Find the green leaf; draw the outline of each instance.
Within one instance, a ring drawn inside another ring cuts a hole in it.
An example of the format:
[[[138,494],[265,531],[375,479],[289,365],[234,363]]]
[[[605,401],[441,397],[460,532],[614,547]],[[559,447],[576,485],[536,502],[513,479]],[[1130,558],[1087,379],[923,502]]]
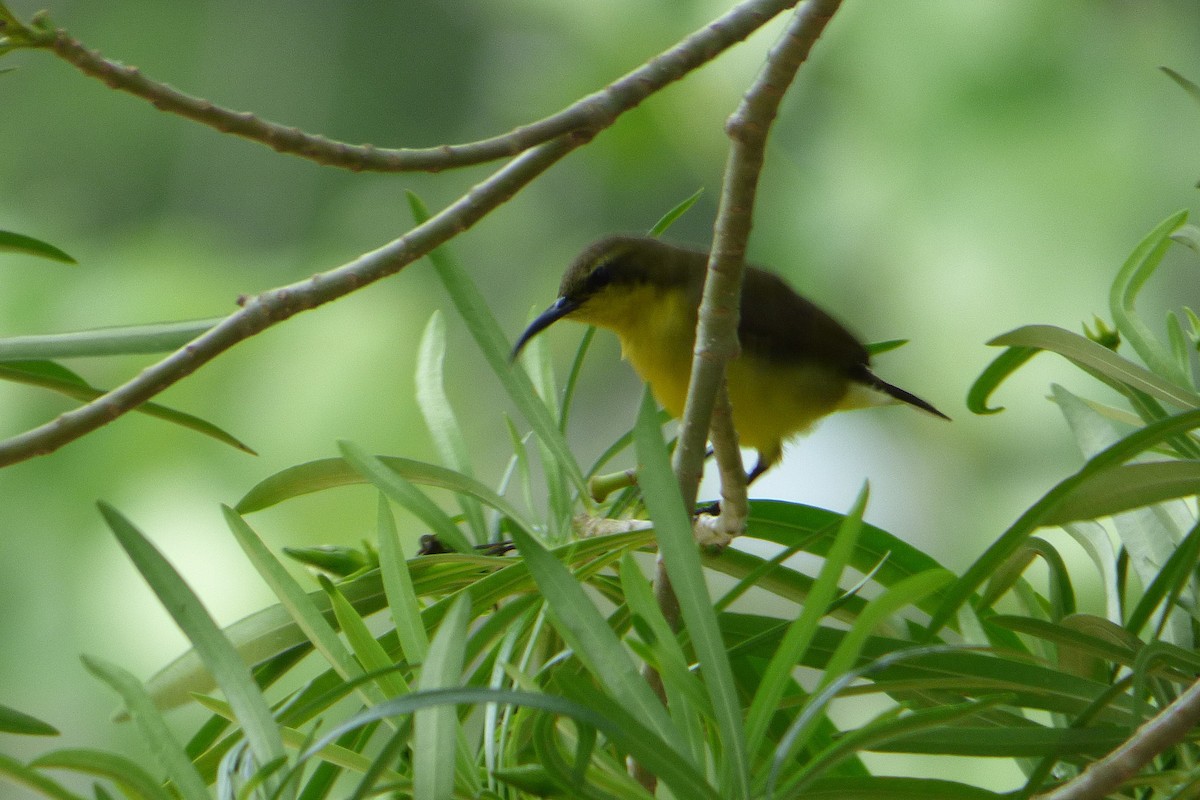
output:
[[[48,723],[5,705],[0,705],[0,732],[24,735],[51,736],[59,736],[59,731]]]
[[[361,665],[353,677],[357,678],[365,672],[373,674],[375,682],[386,697],[390,698],[408,693],[410,689],[401,673],[395,669],[395,663],[368,629],[364,620],[327,577],[319,576],[318,580],[329,597],[339,628],[344,634],[353,652],[357,665]]]
[[[650,582],[646,579],[632,554],[626,552],[620,563],[621,586],[633,625],[640,633],[667,693],[668,706],[677,727],[689,736],[694,746],[704,740],[704,729],[694,711],[698,711],[711,720],[713,716],[710,699],[701,683],[689,668],[689,660],[680,644],[676,634],[670,627],[656,603]]]
[[[904,800],[1000,800],[1009,796],[994,793],[974,786],[945,780],[884,776],[864,777],[829,777],[820,779],[804,791],[804,797],[810,800]]]
[[[1060,663],[1063,659],[1062,648],[1073,651],[1071,658],[1078,663],[1081,655],[1131,667],[1142,644],[1133,635],[1111,622],[1089,615],[1078,615],[1066,618],[1060,623],[1049,622],[1028,617],[997,614],[986,619],[988,624],[1001,626],[1051,642],[1060,647]],[[1082,676],[1098,680],[1106,675],[1089,673]]]
[[[589,325],[582,336],[571,365],[564,388],[562,399],[559,411],[559,426],[561,431],[566,432],[576,389],[584,360],[596,333],[596,327]]]
[[[325,619],[322,612],[295,580],[265,546],[255,531],[232,508],[221,506],[228,526],[249,560],[307,638],[322,654],[343,679],[350,680],[360,677],[364,670],[343,643],[332,626]],[[381,695],[369,685],[363,685],[360,690],[367,702],[374,702],[382,699]]]
[[[883,744],[898,737],[928,730],[942,730],[959,720],[973,716],[1006,700],[1006,696],[923,709],[919,709],[898,718],[878,720],[850,732],[811,757],[780,792],[779,797],[811,797],[809,787],[840,762],[852,757],[857,753]]]
[[[659,219],[649,231],[648,235],[656,238],[660,236],[697,202],[705,190],[701,187],[690,196],[675,206]]]
[[[343,441],[338,444],[344,459],[386,495],[403,506],[432,530],[433,534],[445,545],[460,553],[468,554],[472,552],[471,544],[451,518],[437,505],[414,485],[398,473],[387,468],[380,460],[353,443]]]
[[[1134,306],[1137,295],[1159,265],[1172,242],[1171,236],[1187,219],[1187,210],[1182,210],[1168,217],[1140,242],[1118,273],[1110,292],[1110,310],[1116,328],[1134,349],[1151,371],[1179,386],[1188,386],[1188,377],[1141,319],[1135,314]],[[1189,407],[1196,407],[1200,402],[1192,402]]]
[[[0,780],[5,780],[27,788],[53,800],[85,800],[82,796],[75,794],[47,776],[9,756],[0,752]]]
[[[654,774],[679,798],[691,800],[722,800],[688,761],[651,731],[638,723],[622,705],[610,703],[600,708],[556,696],[523,691],[477,687],[462,687],[415,693],[367,710],[332,729],[299,756],[300,761],[310,757],[323,746],[347,731],[381,718],[412,713],[419,709],[448,704],[510,704],[569,717],[579,723],[593,727]]]
[[[1200,86],[1185,77],[1170,67],[1162,66],[1159,68],[1180,86],[1200,104]]]
[[[1074,521],[1095,519],[1173,499],[1190,497],[1200,494],[1200,461],[1164,461],[1120,465],[1094,475],[1077,487],[1047,514],[1045,523],[1058,525]]]
[[[420,613],[420,606],[409,569],[401,551],[398,534],[390,506],[385,496],[381,492],[378,505],[378,534],[381,574],[394,627],[405,657],[411,665],[421,665],[425,660],[429,644]]]
[[[894,339],[892,340],[886,340],[867,344],[866,348],[870,357],[873,357],[899,348],[909,343],[909,339]]]
[[[871,751],[882,752],[1018,758],[1036,758],[1048,755],[1065,756],[1100,756],[1122,744],[1132,732],[1130,728],[1105,725],[1080,729],[1047,727],[1009,728],[1000,733],[995,727],[977,727],[957,726],[921,731],[871,746]]]
[[[83,656],[82,660],[88,671],[102,680],[121,695],[130,716],[141,733],[145,744],[165,771],[176,788],[185,800],[207,800],[209,796],[207,789],[189,758],[162,716],[154,706],[142,685],[130,673],[118,666],[93,657]]]
[[[705,580],[688,510],[684,506],[657,419],[657,407],[648,387],[644,392],[635,430],[635,443],[639,464],[639,486],[655,527],[659,548],[686,627],[705,678],[720,736],[722,757],[718,765],[723,796],[735,798],[750,798],[750,782],[746,744],[743,733],[741,708],[730,664]]]
[[[299,496],[341,486],[367,483],[367,478],[341,458],[329,458],[309,462],[287,468],[265,479],[251,489],[234,507],[239,513],[246,514],[261,510]],[[412,483],[448,490],[453,493],[467,493],[528,530],[532,526],[506,500],[480,482],[443,467],[409,459],[391,456],[376,456],[381,463]]]
[[[132,760],[116,754],[92,750],[71,748],[55,751],[40,756],[32,762],[31,767],[65,769],[107,779],[123,789],[130,796],[147,800],[172,800],[172,795],[162,788],[161,781],[150,775]],[[143,702],[148,702],[143,691]],[[195,776],[195,769],[190,771]]]
[[[508,596],[529,592],[535,585],[524,564],[518,559],[448,554],[421,557],[408,562],[416,594],[443,597],[461,589],[470,594],[474,608],[484,608],[499,604]],[[275,605],[249,615],[224,630],[246,664],[261,664],[309,641],[281,605]],[[212,688],[212,678],[192,649],[178,657],[150,679],[149,687],[157,705],[162,708],[174,707],[189,700],[191,693],[202,693]],[[554,551],[574,564],[593,564],[597,570],[619,558],[626,549],[646,546],[654,539],[650,529],[631,532],[598,536],[559,547]],[[361,615],[366,616],[385,607],[386,599],[379,571],[374,570],[338,585],[339,589]],[[422,614],[426,630],[436,624],[448,608],[448,603],[439,602],[425,609]],[[321,589],[308,594],[329,621],[333,619],[326,595]]]
[[[28,361],[0,362],[0,379],[45,388],[87,403],[101,396],[105,391],[90,386],[74,373],[52,362]],[[143,403],[135,411],[193,430],[253,455],[257,454],[250,447],[218,427],[195,416],[153,403]]]
[[[968,393],[967,406],[972,413],[981,415],[998,413],[1004,410],[1004,406],[988,407],[987,400],[1005,379],[1041,350],[1034,347],[1008,347],[1000,356],[996,357],[974,382]]]
[[[831,550],[844,517],[836,512],[802,504],[755,499],[750,504],[748,527],[754,538],[772,542],[787,547],[802,543],[804,551],[826,558]],[[883,586],[889,586],[908,577],[942,566],[931,556],[893,535],[873,525],[864,522],[848,565],[861,574],[874,573],[874,581]],[[921,608],[931,613],[943,598],[941,593],[921,601]],[[719,563],[710,563],[710,568],[720,569]]]
[[[1114,382],[1138,390],[1183,410],[1200,406],[1200,395],[1182,385],[1171,381],[1124,358],[1087,338],[1058,327],[1047,325],[1028,325],[995,338],[987,344],[1042,349],[1058,353],[1084,368],[1089,368]]]
[[[1095,522],[1069,523],[1062,525],[1063,530],[1075,540],[1085,551],[1091,559],[1099,576],[1104,594],[1106,618],[1120,622],[1122,616],[1123,598],[1118,584],[1116,567],[1117,557],[1116,547],[1106,528]]]
[[[997,567],[1005,561],[1033,531],[1044,524],[1047,515],[1078,486],[1096,474],[1133,458],[1167,438],[1200,427],[1200,410],[1183,413],[1149,425],[1133,433],[1091,458],[1079,472],[1061,481],[1025,512],[1004,532],[948,591],[941,605],[933,615],[926,633],[931,636],[954,617],[960,604],[966,601]]]
[[[1136,573],[1144,586],[1153,583],[1176,549],[1178,543],[1193,524],[1194,515],[1181,500],[1165,501],[1144,507],[1135,506],[1112,517],[1111,524],[1128,556],[1128,563]],[[1115,426],[1062,387],[1054,385],[1053,394],[1086,456],[1091,456],[1121,440],[1121,436]],[[1126,486],[1111,487],[1113,500],[1128,499],[1151,499],[1150,487]],[[1182,617],[1173,617],[1166,638],[1182,643],[1191,643],[1190,627]],[[1106,472],[1100,472],[1076,489],[1087,493],[1086,487],[1093,481],[1099,481],[1103,491]],[[1101,497],[1092,502],[1089,510],[1103,512],[1110,498]],[[1112,467],[1112,470],[1125,470],[1138,465]],[[1173,444],[1184,436],[1174,436],[1167,439]],[[1127,488],[1133,492],[1133,498],[1125,494]],[[1071,495],[1062,502],[1071,503]]]
[[[17,233],[0,230],[0,253],[7,252],[34,256],[72,265],[77,263],[75,259],[60,249],[43,241]]]
[[[414,711],[413,756],[413,776],[414,800],[446,800],[453,795],[455,762],[451,754],[455,751],[458,721],[455,709],[451,704]],[[470,620],[471,603],[465,594],[455,599],[431,642],[427,659],[421,671],[418,688],[424,695],[432,690],[452,688],[460,684],[463,667],[467,625]]]
[[[110,327],[54,334],[30,335],[0,338],[0,361],[19,361],[168,352],[182,347],[220,323],[224,318],[214,318],[163,323]]]
[[[862,518],[869,496],[869,488],[865,484],[849,514],[844,518],[815,583],[804,602],[800,615],[789,625],[778,647],[772,656],[746,715],[746,738],[749,753],[757,753],[762,744],[771,719],[777,711],[784,692],[790,683],[795,665],[801,662],[838,590],[838,582],[855,548],[862,526]]]
[[[1174,603],[1187,587],[1200,557],[1200,525],[1196,525],[1173,551],[1167,561],[1151,582],[1129,616],[1125,627],[1134,635],[1139,635],[1150,619],[1154,611],[1166,600],[1162,613],[1163,620],[1173,609]]]
[[[580,468],[545,404],[538,398],[528,377],[523,370],[513,368],[509,358],[511,347],[491,312],[486,301],[465,270],[456,264],[445,247],[439,247],[427,255],[482,353],[511,399],[533,428],[539,438],[551,452],[555,463],[560,465],[581,496],[586,497],[586,485]],[[420,199],[410,191],[407,196],[414,219],[420,224],[430,217]]]
[[[191,643],[234,709],[257,763],[261,767],[285,756],[278,729],[265,699],[255,683],[246,665],[201,604],[199,600],[174,569],[135,526],[110,505],[100,502],[99,508],[106,522],[138,570]]]
[[[851,628],[829,660],[820,684],[825,686],[833,679],[849,671],[857,660],[870,634],[881,622],[900,610],[911,605],[915,606],[920,599],[931,594],[952,581],[954,576],[947,570],[939,568],[909,577],[888,588],[884,593],[872,599],[858,616]]]
[[[1187,224],[1182,226],[1171,235],[1172,240],[1185,246],[1200,256],[1200,228],[1192,224]],[[1188,317],[1194,341],[1194,334],[1196,330],[1197,317],[1190,308],[1184,307],[1183,311]]]
[[[419,343],[416,373],[416,394],[418,405],[440,458],[454,471],[468,478],[474,478],[466,443],[445,391],[444,368],[446,349],[446,336],[445,323],[440,311],[434,311]],[[461,508],[476,543],[486,539],[486,528],[481,506],[477,499],[469,493],[455,493],[455,497]]]
[[[544,599],[548,616],[563,639],[618,704],[661,739],[680,753],[685,752],[680,734],[674,727],[661,704],[641,675],[625,648],[576,579],[562,564],[531,535],[518,529],[514,531],[514,539],[528,569]]]

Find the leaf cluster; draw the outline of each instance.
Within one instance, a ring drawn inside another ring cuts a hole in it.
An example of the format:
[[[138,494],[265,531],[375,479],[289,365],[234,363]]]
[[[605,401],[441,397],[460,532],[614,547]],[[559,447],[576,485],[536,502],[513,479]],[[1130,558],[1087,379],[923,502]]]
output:
[[[282,797],[651,797],[626,769],[636,760],[676,797],[790,798],[826,793],[860,797],[986,797],[992,793],[959,781],[872,774],[861,754],[866,751],[1009,758],[1027,775],[1020,796],[1030,796],[1076,775],[1179,696],[1196,672],[1199,525],[1185,498],[1195,493],[1197,390],[1188,355],[1198,337],[1169,317],[1167,342],[1155,339],[1132,306],[1171,242],[1195,241],[1181,213],[1163,221],[1133,253],[1112,288],[1114,328],[1148,366],[1143,367],[1083,337],[1043,326],[1020,329],[995,341],[1008,347],[971,392],[978,412],[1004,377],[1040,348],[1056,351],[1128,398],[1132,412],[1083,400],[1056,386],[1054,396],[1090,459],[1036,503],[959,579],[919,549],[862,520],[868,490],[845,515],[794,503],[754,501],[747,530],[758,546],[699,552],[670,467],[659,414],[647,396],[634,429],[587,469],[575,462],[565,439],[571,397],[591,335],[585,335],[562,392],[536,340],[522,369],[508,364],[508,343],[467,274],[443,248],[430,257],[466,326],[532,432],[509,420],[514,452],[499,486],[480,483],[442,383],[446,324],[435,314],[420,345],[418,399],[443,464],[377,455],[346,441],[339,456],[292,467],[264,480],[225,514],[229,529],[280,602],[223,629],[135,525],[108,505],[100,509],[119,541],[194,645],[144,685],[117,666],[87,657],[86,667],[121,696],[126,714],[151,746],[160,774],[98,749],[55,750],[27,764],[0,757],[0,775],[50,797],[75,797],[47,772],[66,769],[95,777],[97,798],[112,790],[133,798]],[[361,551],[325,550],[295,554],[321,571],[316,588],[306,587],[266,548],[245,517],[263,508],[354,482],[378,489],[377,538]],[[1188,736],[1127,781],[1119,796],[1168,796],[1196,782],[1196,747]],[[1081,609],[1066,558],[1036,531],[1059,525],[1085,548],[1106,592],[1102,614]],[[633,443],[640,483],[596,502],[587,483]],[[674,632],[662,614],[646,575],[654,548],[666,564],[686,625]],[[441,545],[439,553],[406,558],[392,505],[411,512]],[[213,715],[187,742],[177,740],[163,714],[194,701]],[[51,726],[7,708],[0,720],[12,733],[53,735]],[[873,697],[868,721],[846,727],[835,709]],[[644,662],[660,674],[667,702],[661,703],[638,673]],[[1046,590],[1025,574],[1035,562],[1047,566]],[[588,538],[577,537],[579,512],[591,515]],[[453,497],[453,512],[436,502],[438,491]]]

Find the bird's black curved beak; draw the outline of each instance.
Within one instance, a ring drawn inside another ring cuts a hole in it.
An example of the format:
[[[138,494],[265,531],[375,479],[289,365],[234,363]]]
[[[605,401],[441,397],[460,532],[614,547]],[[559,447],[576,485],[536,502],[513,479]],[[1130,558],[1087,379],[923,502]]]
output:
[[[509,360],[514,362],[523,348],[532,338],[555,322],[567,315],[579,307],[579,303],[566,297],[559,297],[553,304],[532,321],[517,341]]]

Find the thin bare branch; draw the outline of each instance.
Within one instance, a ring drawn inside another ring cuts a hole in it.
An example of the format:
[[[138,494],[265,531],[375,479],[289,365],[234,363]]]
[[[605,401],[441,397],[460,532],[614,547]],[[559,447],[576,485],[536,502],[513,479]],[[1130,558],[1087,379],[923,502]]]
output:
[[[1132,778],[1158,755],[1186,739],[1200,722],[1200,680],[1156,716],[1142,726],[1123,744],[1103,758],[1089,765],[1080,775],[1049,793],[1037,796],[1045,800],[1100,800],[1109,796],[1126,781]]]
[[[726,385],[723,381],[719,386],[712,414],[709,437],[712,444],[720,478],[721,495],[720,512],[716,518],[701,514],[696,522],[696,538],[700,544],[722,547],[728,545],[732,538],[744,532],[748,513],[746,475],[740,453],[737,433],[733,423],[732,410]]]
[[[296,314],[338,298],[396,272],[469,227],[513,195],[564,156],[586,142],[586,136],[560,138],[522,154],[432,218],[392,242],[333,270],[241,300],[242,308],[205,333],[112,391],[37,428],[0,442],[0,466],[49,453],[128,412],[240,342]]]
[[[47,454],[130,411],[240,342],[296,314],[338,298],[396,272],[469,227],[512,196],[565,155],[590,140],[594,134],[655,91],[705,63],[767,22],[774,14],[795,4],[795,0],[747,0],[676,46],[601,91],[570,108],[602,108],[602,113],[575,111],[589,121],[572,132],[529,148],[431,219],[392,242],[326,273],[243,300],[241,309],[192,342],[101,397],[36,428],[0,442],[0,466]],[[5,18],[0,43],[51,48],[90,74],[163,107],[218,128],[218,118],[234,133],[257,132],[264,143],[273,144],[272,136],[286,130],[246,115],[217,108],[145,78],[137,70],[107,61],[36,18],[33,28],[19,27]],[[445,147],[427,151],[388,151],[359,148],[366,162],[343,162],[367,170],[375,153],[403,160],[415,153],[445,152]],[[312,142],[311,136],[292,131],[276,142],[280,144]],[[325,155],[335,164],[343,146],[332,142]],[[426,160],[426,169],[441,168]],[[313,152],[295,152],[313,159]],[[529,147],[523,140],[515,148]]]
[[[726,124],[732,142],[726,168],[702,302],[688,394],[674,461],[674,467],[686,508],[694,508],[705,455],[705,446],[718,393],[724,384],[725,364],[738,352],[737,329],[744,256],[750,229],[758,179],[764,159],[767,136],[783,95],[841,0],[808,0],[795,14],[780,42],[771,50],[765,65]],[[737,480],[739,487],[722,487],[722,496],[741,503],[742,508],[729,510],[745,517],[745,476],[740,467],[729,476],[729,464],[741,463],[734,436],[720,420],[714,447],[721,446],[722,480]],[[677,629],[681,613],[661,557],[657,562],[654,583],[656,600],[668,624]],[[665,703],[665,695],[659,674],[647,664],[642,675]],[[652,792],[657,779],[635,763],[630,772],[645,787]],[[728,409],[727,393],[721,394]]]
[[[22,28],[11,36],[20,46],[50,50],[90,77],[97,78],[113,88],[143,98],[162,111],[173,113],[224,132],[264,144],[279,152],[354,171],[393,172],[423,171],[434,172],[512,157],[521,152],[573,132],[594,134],[612,124],[618,116],[669,84],[679,79],[746,37],[773,17],[796,4],[797,0],[748,0],[607,86],[552,115],[500,135],[473,142],[422,148],[378,148],[341,142],[262,119],[250,113],[227,109],[146,77],[138,69],[107,59],[71,36],[63,29],[51,29],[46,23]]]
[[[674,463],[685,501],[691,507],[695,501],[715,399],[724,379],[725,364],[738,353],[737,334],[744,256],[752,224],[752,215],[768,134],[785,91],[839,5],[841,0],[809,0],[797,11],[785,33],[769,55],[767,63],[726,125],[731,141],[701,307],[687,401]]]

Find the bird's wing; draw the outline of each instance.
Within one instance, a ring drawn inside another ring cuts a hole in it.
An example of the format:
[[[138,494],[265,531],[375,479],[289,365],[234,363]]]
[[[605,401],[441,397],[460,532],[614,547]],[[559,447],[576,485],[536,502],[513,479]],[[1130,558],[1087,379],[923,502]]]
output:
[[[826,312],[798,294],[777,275],[749,266],[745,274],[739,328],[739,338],[744,352],[785,363],[817,362],[850,372],[869,363],[867,349],[843,326]]]

